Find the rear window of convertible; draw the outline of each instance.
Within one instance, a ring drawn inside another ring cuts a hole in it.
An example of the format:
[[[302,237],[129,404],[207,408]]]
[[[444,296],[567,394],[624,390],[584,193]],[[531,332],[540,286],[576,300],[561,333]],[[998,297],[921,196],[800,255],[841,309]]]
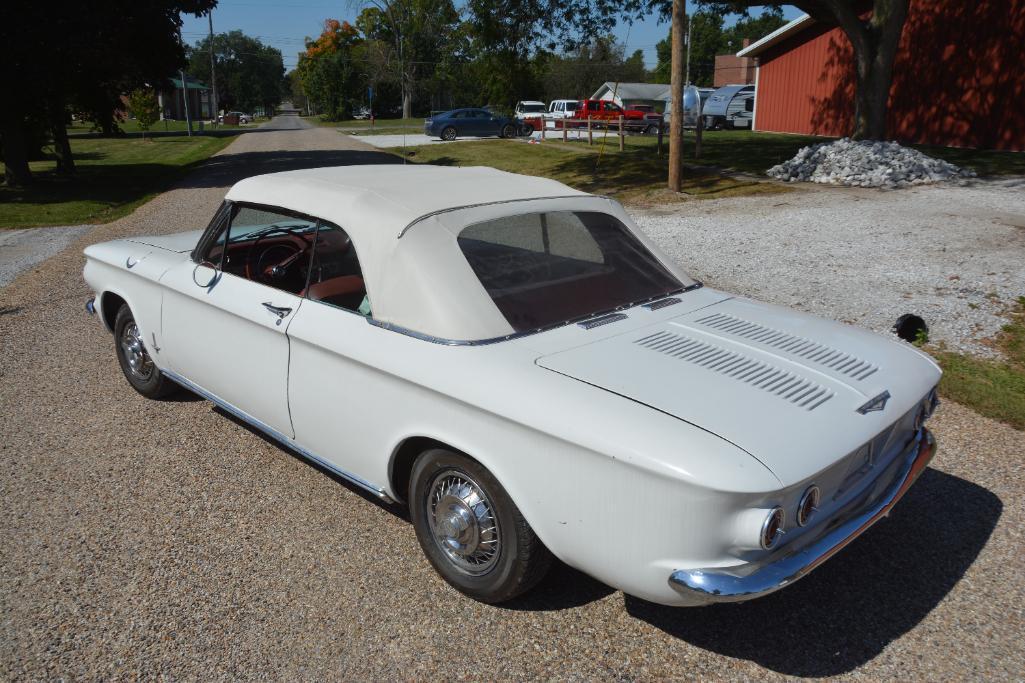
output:
[[[655,299],[683,288],[681,282],[666,269],[616,217],[600,212],[558,211],[510,216],[471,225],[462,230],[457,239],[459,246],[472,269],[504,317],[517,332],[545,328],[635,303]]]

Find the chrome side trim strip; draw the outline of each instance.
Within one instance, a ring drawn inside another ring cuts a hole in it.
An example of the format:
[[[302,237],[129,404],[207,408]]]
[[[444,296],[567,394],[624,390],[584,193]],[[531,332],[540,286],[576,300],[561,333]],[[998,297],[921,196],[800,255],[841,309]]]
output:
[[[799,580],[844,548],[880,519],[886,516],[925,469],[936,453],[936,442],[930,431],[923,428],[902,455],[896,459],[897,469],[888,487],[873,499],[863,498],[848,508],[846,517],[836,519],[807,545],[785,554],[744,576],[732,572],[744,570],[745,566],[720,568],[676,570],[669,576],[669,586],[696,604],[746,601],[769,594]],[[876,489],[869,487],[867,497]]]
[[[308,450],[296,444],[293,440],[269,426],[219,398],[178,374],[168,370],[160,371],[170,379],[217,405],[230,414],[271,437],[286,447],[307,459],[314,462],[349,482],[362,488],[385,502],[392,503],[395,501],[382,488],[355,475],[339,468]]]

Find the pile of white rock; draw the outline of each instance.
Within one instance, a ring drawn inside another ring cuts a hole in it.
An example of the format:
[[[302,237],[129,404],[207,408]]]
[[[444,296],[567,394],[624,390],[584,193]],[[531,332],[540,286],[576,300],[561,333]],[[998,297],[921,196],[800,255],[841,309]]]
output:
[[[792,159],[772,167],[766,173],[771,177],[791,182],[801,181],[850,186],[896,188],[976,176],[974,171],[960,168],[943,160],[933,158],[894,142],[860,141],[843,138],[838,140],[802,148]]]

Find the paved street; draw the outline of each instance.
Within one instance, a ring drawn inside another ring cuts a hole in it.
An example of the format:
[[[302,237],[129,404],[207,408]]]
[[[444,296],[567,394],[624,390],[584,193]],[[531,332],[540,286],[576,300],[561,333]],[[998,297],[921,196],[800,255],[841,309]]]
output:
[[[204,227],[231,183],[249,175],[294,168],[397,160],[330,128],[311,128],[295,116],[246,133],[192,176],[122,220],[90,229],[70,246],[0,290],[0,626],[0,679],[155,677],[202,679],[255,678],[298,679],[745,678],[828,676],[913,679],[1020,679],[1025,668],[1025,586],[1023,434],[948,403],[934,420],[940,455],[891,516],[801,583],[758,602],[690,610],[663,608],[623,595],[563,566],[556,567],[532,595],[506,606],[484,606],[458,595],[431,570],[402,511],[383,506],[188,394],[163,402],[147,401],[130,389],[117,366],[111,336],[82,309],[89,292],[81,277],[85,245],[126,235],[176,232]]]

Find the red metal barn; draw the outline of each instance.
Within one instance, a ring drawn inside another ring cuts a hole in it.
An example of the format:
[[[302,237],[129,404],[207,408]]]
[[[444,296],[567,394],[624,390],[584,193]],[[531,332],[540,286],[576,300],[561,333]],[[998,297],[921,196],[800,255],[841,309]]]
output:
[[[1025,143],[1025,0],[912,0],[895,65],[889,104],[889,136],[900,141],[952,146],[1024,151]],[[758,57],[754,129],[764,131],[840,136],[851,133],[854,107],[854,62],[850,43],[839,28],[824,28],[805,15],[740,51],[737,57]]]

